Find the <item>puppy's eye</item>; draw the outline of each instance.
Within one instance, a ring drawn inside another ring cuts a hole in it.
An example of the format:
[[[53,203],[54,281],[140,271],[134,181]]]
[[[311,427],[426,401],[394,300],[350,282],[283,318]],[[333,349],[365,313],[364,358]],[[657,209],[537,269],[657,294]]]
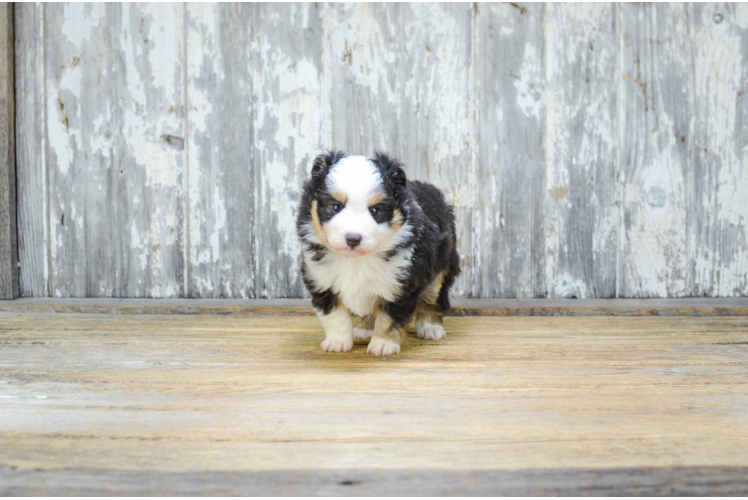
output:
[[[375,217],[380,213],[380,209],[378,207],[374,206],[373,206],[369,208],[369,210],[372,216]]]
[[[337,213],[341,211],[343,207],[342,204],[338,203],[334,203],[332,206],[333,211]]]

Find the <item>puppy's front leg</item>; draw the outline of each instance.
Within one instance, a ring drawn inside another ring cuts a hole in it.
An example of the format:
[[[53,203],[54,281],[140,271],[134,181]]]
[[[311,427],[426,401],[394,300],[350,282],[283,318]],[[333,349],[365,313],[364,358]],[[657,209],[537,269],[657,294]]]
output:
[[[417,303],[417,296],[412,300],[404,300],[399,303],[381,303],[377,308],[375,314],[374,332],[366,353],[385,356],[399,353],[401,345],[406,335],[404,328],[412,316]]]
[[[320,346],[323,350],[331,352],[347,352],[352,350],[353,342],[353,328],[351,315],[349,310],[342,305],[337,297],[333,299],[323,307],[318,307],[313,296],[313,303],[315,311],[325,331],[326,337]]]

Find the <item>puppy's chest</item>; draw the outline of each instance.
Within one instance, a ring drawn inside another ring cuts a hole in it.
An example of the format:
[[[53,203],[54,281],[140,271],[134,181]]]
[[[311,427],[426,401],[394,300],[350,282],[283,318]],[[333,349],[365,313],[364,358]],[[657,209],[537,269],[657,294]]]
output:
[[[410,263],[410,252],[405,252],[386,262],[378,256],[374,255],[357,258],[347,258],[333,254],[326,256],[321,262],[314,262],[308,259],[307,264],[311,276],[320,289],[330,289],[337,294],[347,308],[354,314],[362,316],[373,312],[377,302],[380,298],[386,301],[394,301],[400,293],[402,280],[407,276],[407,269]]]

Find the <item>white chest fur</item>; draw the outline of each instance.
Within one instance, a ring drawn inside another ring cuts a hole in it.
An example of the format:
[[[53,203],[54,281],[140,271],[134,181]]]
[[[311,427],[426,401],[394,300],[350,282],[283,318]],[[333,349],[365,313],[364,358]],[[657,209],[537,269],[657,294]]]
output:
[[[403,250],[387,261],[383,260],[380,255],[372,254],[356,258],[345,257],[331,252],[318,262],[313,261],[308,253],[304,252],[305,263],[310,276],[320,290],[330,289],[337,293],[345,306],[355,315],[363,316],[372,313],[378,299],[392,301],[396,299],[401,289],[400,282],[410,263],[412,248]]]

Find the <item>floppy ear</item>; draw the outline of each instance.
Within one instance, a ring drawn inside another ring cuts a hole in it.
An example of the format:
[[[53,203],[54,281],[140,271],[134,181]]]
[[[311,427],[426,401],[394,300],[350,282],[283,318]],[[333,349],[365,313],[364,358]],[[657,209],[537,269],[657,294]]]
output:
[[[331,166],[344,157],[345,157],[345,153],[338,151],[332,151],[332,150],[320,155],[314,160],[311,173],[312,180],[315,184],[322,181],[327,175]]]
[[[407,182],[405,173],[403,169],[403,164],[397,159],[389,157],[386,153],[380,152],[375,152],[375,161],[381,165],[385,170],[387,177],[392,181],[394,189],[396,195],[400,193],[405,189]]]

